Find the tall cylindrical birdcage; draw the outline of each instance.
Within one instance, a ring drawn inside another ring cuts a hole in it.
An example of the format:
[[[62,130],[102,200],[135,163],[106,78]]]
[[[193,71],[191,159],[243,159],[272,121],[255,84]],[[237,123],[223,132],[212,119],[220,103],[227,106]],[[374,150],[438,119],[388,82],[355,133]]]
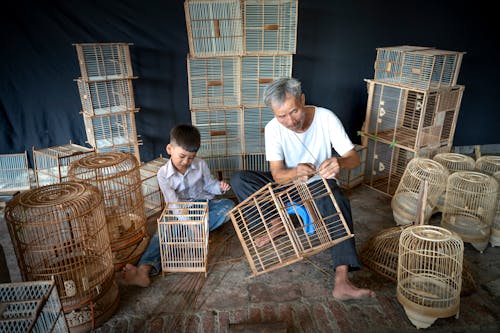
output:
[[[486,155],[479,157],[476,161],[476,170],[489,175],[493,175],[495,172],[500,171],[500,156],[492,155]]]
[[[5,216],[23,279],[29,281],[54,279],[71,331],[86,331],[108,318],[114,311],[118,303],[118,289],[114,279],[114,271],[109,236],[107,231],[103,197],[98,188],[90,184],[69,181],[40,187],[20,194],[7,203]]]
[[[114,259],[115,269],[119,270],[127,263],[136,263],[146,246],[148,241],[146,230],[146,218],[139,163],[133,154],[125,152],[111,152],[109,153],[97,153],[91,156],[87,156],[72,163],[68,172],[70,179],[88,182],[99,188],[104,198],[106,220]]]
[[[459,234],[465,242],[471,243],[477,250],[481,252],[485,250],[488,244],[496,208],[498,188],[498,183],[493,177],[482,173],[471,171],[458,171],[449,176],[446,192],[444,208],[441,223],[442,226]]]
[[[439,226],[420,225],[407,227],[402,231],[399,242],[399,255],[397,275],[397,298],[404,308],[409,320],[418,328],[427,328],[438,318],[454,316],[458,317],[460,302],[461,281],[464,246],[460,236]]]

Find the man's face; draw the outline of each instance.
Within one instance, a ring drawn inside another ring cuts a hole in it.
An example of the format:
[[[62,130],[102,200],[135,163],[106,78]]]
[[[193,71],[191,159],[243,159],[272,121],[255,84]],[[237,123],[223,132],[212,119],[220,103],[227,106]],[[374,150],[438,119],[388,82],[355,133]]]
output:
[[[287,94],[284,102],[280,106],[276,103],[272,103],[272,110],[277,120],[284,126],[290,130],[301,134],[304,130],[304,126],[305,120],[306,115],[304,105],[305,98],[303,94],[300,99],[292,95]]]
[[[167,147],[167,152],[170,156],[171,161],[174,166],[177,170],[183,174],[185,174],[186,171],[191,164],[196,155],[196,152],[190,152],[181,147],[176,145],[168,144]]]

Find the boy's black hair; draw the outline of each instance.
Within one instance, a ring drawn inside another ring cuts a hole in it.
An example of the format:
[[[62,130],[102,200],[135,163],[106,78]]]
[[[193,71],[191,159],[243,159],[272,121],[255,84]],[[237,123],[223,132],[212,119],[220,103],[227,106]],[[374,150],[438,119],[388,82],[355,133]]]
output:
[[[182,125],[178,125],[171,129],[170,134],[170,143],[181,147],[189,152],[196,152],[199,150],[201,142],[200,133],[198,129],[194,126],[185,124],[180,124]]]

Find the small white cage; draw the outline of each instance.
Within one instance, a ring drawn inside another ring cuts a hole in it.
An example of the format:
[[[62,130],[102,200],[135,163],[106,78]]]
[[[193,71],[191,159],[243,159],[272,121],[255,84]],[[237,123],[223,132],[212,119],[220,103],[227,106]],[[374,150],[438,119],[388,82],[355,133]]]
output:
[[[424,90],[455,86],[456,84],[464,52],[448,51],[431,48],[414,46],[397,46],[391,47],[377,48],[377,57],[375,63],[375,80],[412,88],[420,89]]]
[[[138,111],[135,105],[134,95],[132,81],[131,79],[125,79],[101,81],[87,81],[80,78],[77,81],[83,112],[90,116],[100,115],[121,112],[134,112]]]
[[[14,193],[18,191],[30,190],[30,181],[27,156],[26,150],[24,153],[10,154],[0,154],[0,193]]]
[[[229,214],[248,260],[254,276],[280,268],[322,251],[353,236],[348,227],[330,188],[326,180],[320,179],[309,184],[298,182],[292,182],[284,184],[270,183],[264,186],[231,210]]]
[[[500,156],[494,155],[485,155],[478,158],[477,158],[475,166],[476,170],[489,175],[493,175],[497,172],[500,171]]]
[[[186,0],[184,5],[190,54],[194,57],[228,56],[241,55],[243,52],[243,30],[242,13],[240,0]]]
[[[208,202],[168,202],[158,221],[158,232],[160,247],[162,272],[205,272],[205,277],[207,270],[207,262],[209,231],[208,220]]]
[[[162,193],[158,183],[157,174],[158,170],[166,163],[167,163],[169,159],[161,156],[146,163],[141,164],[140,170],[144,200],[146,216],[149,217],[157,213],[162,211],[165,205]]]
[[[247,0],[243,2],[244,4],[244,31],[245,39],[244,43],[245,49],[245,54],[251,55],[264,54],[270,54],[274,55],[285,54],[294,54],[296,50],[298,0],[272,0],[268,1],[256,0]]]
[[[397,277],[397,299],[403,307],[410,321],[418,328],[427,328],[438,318],[446,318],[454,315],[458,318],[460,303],[460,297],[462,278],[464,244],[458,235],[443,228],[435,226],[421,225],[417,226],[409,226],[402,231],[399,242],[399,255]]]
[[[498,246],[500,246],[500,171],[497,171],[493,176],[497,181],[499,185],[497,196],[497,203],[495,215],[492,227],[491,228],[490,242],[493,247]]]
[[[69,144],[40,149],[33,148],[33,152],[34,168],[37,186],[41,186],[63,182],[69,180],[67,173],[71,162],[88,155],[95,153],[95,149],[69,143]]]
[[[80,44],[74,44],[77,52],[81,74],[84,81],[98,81],[118,79],[128,79],[133,78],[133,73],[129,49],[130,44],[126,43],[84,43]]]
[[[256,107],[252,108],[243,108],[242,137],[243,153],[265,153],[265,139],[264,130],[267,123],[275,117],[273,113],[268,107]]]
[[[355,149],[358,154],[360,158],[360,165],[353,169],[349,170],[345,169],[341,169],[340,173],[336,177],[339,182],[340,187],[348,191],[353,188],[363,183],[365,177],[366,169],[367,148],[368,147],[356,144]]]
[[[446,228],[455,232],[461,236],[464,242],[471,243],[476,250],[483,252],[486,248],[490,238],[491,228],[495,215],[497,205],[498,183],[493,177],[482,173],[471,171],[458,171],[449,176],[447,186],[441,225]]]
[[[63,312],[62,307],[54,281],[31,281],[29,282],[5,283],[0,285],[0,332],[19,333],[26,333],[69,332],[68,326]]]

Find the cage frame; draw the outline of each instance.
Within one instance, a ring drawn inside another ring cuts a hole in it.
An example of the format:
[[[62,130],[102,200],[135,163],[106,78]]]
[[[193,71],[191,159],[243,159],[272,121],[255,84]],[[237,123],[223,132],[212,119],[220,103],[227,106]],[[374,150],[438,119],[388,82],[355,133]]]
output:
[[[5,194],[9,195],[17,192],[30,190],[31,184],[28,163],[27,151],[24,151],[24,153],[0,154],[0,178],[2,186],[0,189],[0,194]],[[18,182],[16,178],[21,178]],[[13,172],[14,176],[10,176]],[[14,159],[14,160],[9,162],[8,161]]]

